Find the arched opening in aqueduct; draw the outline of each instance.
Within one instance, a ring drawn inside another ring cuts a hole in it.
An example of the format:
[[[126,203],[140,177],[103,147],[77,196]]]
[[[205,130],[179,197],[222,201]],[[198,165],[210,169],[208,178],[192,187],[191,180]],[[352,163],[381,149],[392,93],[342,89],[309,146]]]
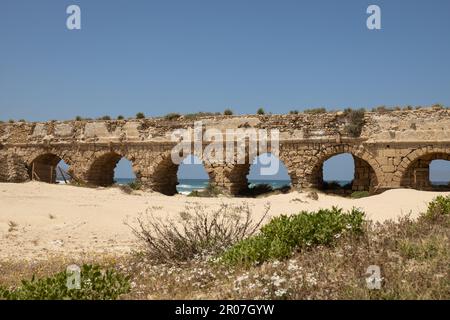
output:
[[[450,190],[449,171],[450,173],[450,154],[444,153],[429,153],[421,156],[411,162],[406,169],[401,180],[401,186],[403,187],[412,188],[420,190]],[[438,172],[433,172],[435,170]]]
[[[209,182],[209,177],[201,160],[197,157],[193,155],[188,155],[190,156],[185,157],[178,167],[177,170],[177,183],[176,188],[178,193],[185,194],[189,194],[193,190],[198,190],[206,188]]]
[[[271,153],[264,153],[254,158],[253,162],[249,167],[249,172],[246,176],[247,182],[249,188],[256,188],[262,185],[269,185],[274,189],[287,187],[291,187],[292,182],[287,168],[283,161]]]
[[[56,183],[59,181],[70,181],[70,176],[68,173],[69,165],[62,159],[58,155],[51,153],[47,153],[38,156],[34,159],[31,162],[28,166],[28,172],[30,180],[34,180],[49,183]]]
[[[170,196],[174,195],[178,193],[177,187],[179,183],[179,179],[178,172],[181,165],[181,178],[188,177],[183,175],[192,170],[192,165],[197,166],[201,164],[202,170],[201,168],[202,173],[206,173],[206,176],[204,175],[200,178],[207,179],[209,183],[211,180],[211,172],[208,171],[201,160],[197,157],[189,154],[182,157],[183,160],[178,164],[174,163],[170,155],[170,154],[164,156],[154,167],[150,176],[150,186],[152,190]],[[194,164],[189,164],[192,160],[194,160]],[[179,188],[181,192],[182,188]]]
[[[91,185],[97,186],[101,186],[105,187],[113,185],[115,183],[125,183],[133,180],[137,177],[133,171],[131,161],[119,154],[114,152],[109,152],[99,157],[93,161],[88,170],[86,176],[86,182]],[[121,168],[119,176],[116,176],[116,168],[119,164],[120,169]]]
[[[314,167],[310,176],[311,184],[319,189],[326,190],[330,192],[345,193],[350,193],[354,191],[364,191],[373,192],[374,187],[378,185],[378,182],[376,174],[372,166],[365,160],[349,152],[340,152],[323,156]],[[334,165],[333,172],[338,172],[340,166],[342,171],[342,172],[347,171],[345,175],[340,174],[333,177],[330,173],[329,166]]]

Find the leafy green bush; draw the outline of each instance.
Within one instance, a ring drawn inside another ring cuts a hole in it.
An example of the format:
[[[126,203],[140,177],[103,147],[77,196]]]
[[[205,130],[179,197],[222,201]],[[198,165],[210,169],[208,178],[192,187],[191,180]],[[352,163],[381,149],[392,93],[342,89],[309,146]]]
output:
[[[325,108],[321,107],[322,108],[316,108],[306,109],[302,112],[309,114],[318,114],[325,113],[327,112]]]
[[[233,265],[249,265],[261,263],[268,260],[289,258],[295,251],[313,246],[320,245],[331,245],[336,238],[345,233],[359,234],[363,232],[364,213],[355,208],[345,213],[340,209],[334,207],[330,210],[325,208],[313,213],[304,211],[296,215],[288,216],[284,215],[274,218],[266,225],[262,227],[259,234],[239,242],[226,251],[221,257],[222,261],[226,264]]]
[[[428,220],[434,221],[436,220],[440,220],[442,217],[450,215],[450,196],[438,196],[432,200],[428,205],[427,212],[422,215],[422,217]]]
[[[111,120],[111,117],[109,115],[105,115],[100,118],[98,119],[101,120],[107,120],[107,121]]]
[[[259,108],[256,113],[259,115],[264,115],[265,114],[265,110],[263,108]]]
[[[357,191],[353,192],[350,196],[352,198],[357,199],[367,197],[370,195],[368,191]]]
[[[384,106],[380,106],[372,108],[372,112],[376,112],[381,113],[391,112],[395,110],[392,108],[391,108]]]
[[[182,116],[178,113],[170,113],[166,115],[163,117],[167,120],[175,120],[181,117]]]
[[[195,119],[201,117],[212,116],[216,116],[221,115],[220,112],[208,112],[198,111],[200,112],[185,114],[184,117],[186,119]],[[171,118],[178,119],[176,118],[181,117],[181,115],[177,113],[174,113],[166,115],[166,118]],[[171,120],[173,119],[169,119]]]
[[[212,184],[210,183],[209,182],[207,186],[205,189],[201,190],[194,190],[186,196],[191,197],[216,197],[222,193],[221,190]]]
[[[129,292],[130,288],[129,277],[123,275],[112,269],[102,272],[99,266],[93,265],[83,265],[81,269],[81,289],[69,289],[67,285],[67,275],[66,271],[61,272],[46,278],[37,279],[33,276],[31,280],[22,280],[22,286],[11,290],[0,286],[0,299],[15,300],[111,300],[117,299],[121,295]]]
[[[117,115],[117,120],[124,120],[124,116],[123,115],[119,115],[118,117]]]
[[[347,118],[348,122],[347,126],[345,128],[346,132],[351,136],[354,137],[358,137],[361,135],[362,129],[364,125],[364,121],[365,109],[360,109],[356,110],[350,109],[346,109],[344,112]]]
[[[136,190],[140,190],[142,187],[142,183],[140,181],[136,180],[133,181],[128,183],[128,185],[131,189]]]
[[[230,109],[225,109],[223,113],[225,115],[233,115],[233,111]]]
[[[136,119],[145,119],[145,114],[142,112],[138,112],[136,115]]]

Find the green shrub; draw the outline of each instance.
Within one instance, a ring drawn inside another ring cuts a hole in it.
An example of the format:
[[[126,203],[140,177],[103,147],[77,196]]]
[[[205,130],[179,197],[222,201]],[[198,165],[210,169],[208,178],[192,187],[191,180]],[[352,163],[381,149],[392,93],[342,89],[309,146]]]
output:
[[[394,109],[386,107],[387,106],[377,106],[379,107],[372,108],[372,112],[384,113],[388,112],[392,112]]]
[[[8,123],[9,122],[10,123],[14,123],[15,121],[13,119],[9,119]]]
[[[334,207],[330,210],[325,208],[313,213],[304,211],[296,215],[288,216],[284,215],[274,218],[266,225],[262,227],[258,235],[248,238],[236,244],[226,251],[221,257],[222,261],[227,264],[234,265],[249,265],[261,263],[268,260],[288,258],[297,250],[319,245],[329,245],[342,234],[346,233],[359,234],[363,232],[364,213],[357,209],[353,209],[345,213],[340,209]]]
[[[223,113],[225,115],[233,115],[233,111],[230,109],[225,109]]]
[[[105,115],[100,118],[98,119],[100,120],[104,120],[108,121],[112,119],[111,118],[109,115]]]
[[[345,129],[348,134],[353,137],[358,137],[360,136],[365,122],[364,121],[365,109],[351,110],[353,109],[347,109],[343,112],[346,116],[348,123]]]
[[[435,104],[431,106],[433,107],[431,108],[436,109],[444,109],[444,106],[441,104]]]
[[[140,190],[142,187],[142,185],[140,181],[136,180],[133,181],[128,183],[128,185],[131,189],[136,190]]]
[[[322,184],[321,189],[326,190],[335,190],[342,189],[342,186],[336,181],[323,181]]]
[[[221,190],[212,184],[210,183],[209,182],[207,186],[205,189],[201,190],[194,190],[187,195],[189,197],[216,197],[222,193]]]
[[[181,117],[182,116],[178,113],[170,113],[166,115],[163,117],[167,120],[175,120]]]
[[[256,113],[259,115],[264,115],[265,114],[265,110],[263,108],[259,108]]]
[[[124,120],[124,116],[123,115],[119,115],[118,117],[117,115],[117,120]]]
[[[357,199],[367,197],[370,195],[368,191],[356,191],[351,194],[351,198]]]
[[[31,280],[22,280],[21,286],[14,289],[8,289],[0,286],[0,299],[15,300],[112,300],[117,299],[121,295],[129,292],[130,288],[129,277],[123,275],[112,269],[109,269],[104,272],[97,265],[83,265],[81,269],[81,289],[69,289],[67,286],[67,275],[66,271],[61,272],[46,278],[37,279],[33,276]]]
[[[290,110],[289,113],[289,114],[293,115],[291,114],[299,114],[299,111],[297,110]]]
[[[200,112],[192,113],[191,113],[184,115],[184,118],[189,119],[193,119],[201,117],[211,116],[215,116],[222,115],[218,112],[206,112],[198,111]],[[169,120],[177,119],[179,117],[181,117],[181,115],[177,113],[173,113],[166,115],[166,118],[174,118]]]
[[[138,112],[136,115],[136,119],[145,119],[145,114],[142,112]]]
[[[423,218],[433,221],[440,220],[442,217],[450,215],[450,196],[438,196],[432,200],[428,205],[427,212],[422,215]]]
[[[75,119],[77,121],[81,121],[84,119],[80,116],[76,116]]]
[[[306,109],[303,111],[304,113],[313,114],[318,114],[325,113],[327,112],[325,108],[321,107],[322,108],[316,108]]]

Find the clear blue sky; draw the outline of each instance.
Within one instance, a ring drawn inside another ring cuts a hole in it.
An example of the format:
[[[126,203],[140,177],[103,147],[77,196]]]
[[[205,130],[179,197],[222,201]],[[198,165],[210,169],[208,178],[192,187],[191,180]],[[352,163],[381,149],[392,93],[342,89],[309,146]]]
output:
[[[140,110],[150,117],[170,112],[221,111],[230,107],[237,113],[254,113],[259,106],[272,113],[284,113],[292,109],[323,106],[332,109],[348,107],[371,107],[379,105],[428,105],[436,103],[450,105],[450,0],[410,0],[382,1],[348,0],[344,1],[254,0],[190,0],[130,1],[2,0],[0,6],[0,120],[23,118],[29,120],[72,119],[77,115],[95,118],[106,114],[132,116]],[[80,5],[82,13],[82,31],[69,31],[66,27],[66,7],[72,4]],[[366,28],[366,10],[369,4],[378,4],[382,11],[382,30],[370,31]]]

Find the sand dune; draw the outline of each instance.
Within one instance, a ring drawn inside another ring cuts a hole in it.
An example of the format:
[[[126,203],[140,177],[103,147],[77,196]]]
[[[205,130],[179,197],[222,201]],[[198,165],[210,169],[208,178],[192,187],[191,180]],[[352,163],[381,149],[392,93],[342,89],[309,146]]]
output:
[[[262,214],[265,203],[270,203],[270,216],[295,213],[301,210],[312,210],[337,206],[347,209],[354,207],[363,208],[370,220],[381,221],[410,213],[415,216],[426,208],[428,202],[438,195],[448,193],[429,192],[403,189],[391,190],[379,195],[361,199],[349,199],[321,194],[317,201],[307,198],[305,193],[295,192],[256,199],[228,198],[191,198],[181,195],[171,197],[153,193],[140,192],[136,195],[128,195],[116,188],[98,189],[83,188],[65,185],[53,185],[35,182],[22,184],[0,184],[0,259],[46,259],[48,255],[57,254],[74,255],[100,253],[127,253],[136,246],[135,239],[128,226],[123,223],[131,220],[150,207],[156,207],[159,215],[165,216],[175,215],[182,210],[187,203],[198,202],[210,206],[216,206],[220,203],[240,203],[245,200],[253,209],[255,216]]]

